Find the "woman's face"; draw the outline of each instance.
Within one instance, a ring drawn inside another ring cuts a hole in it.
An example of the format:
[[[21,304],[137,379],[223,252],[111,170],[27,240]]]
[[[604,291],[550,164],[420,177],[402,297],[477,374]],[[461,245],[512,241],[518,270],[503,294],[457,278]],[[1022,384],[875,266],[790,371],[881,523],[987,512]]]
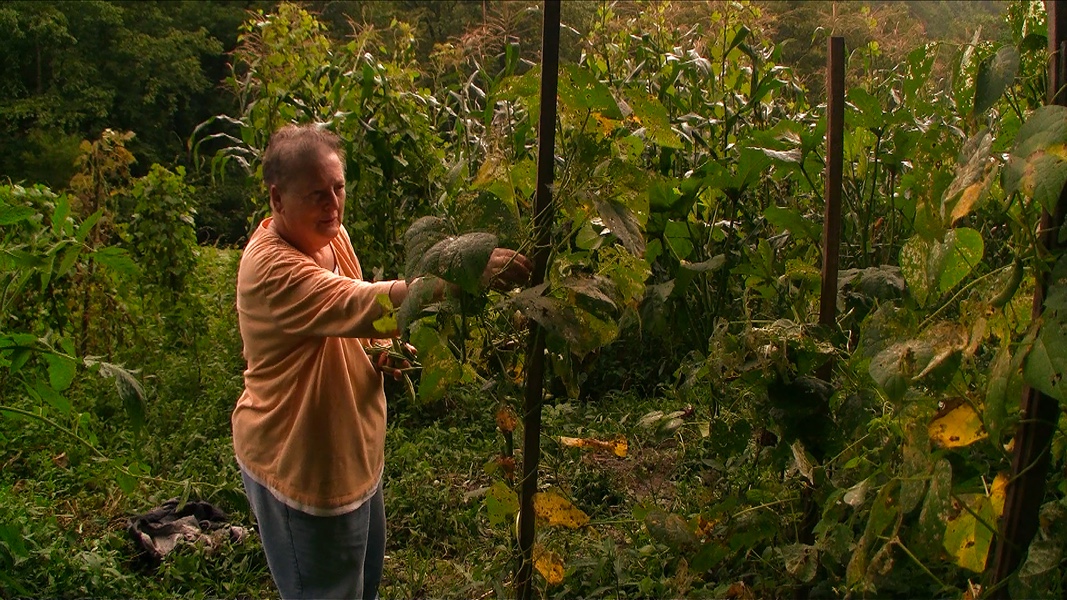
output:
[[[284,239],[303,252],[310,255],[328,245],[332,239],[338,235],[345,205],[345,185],[344,170],[341,160],[335,153],[324,149],[306,157],[302,164],[292,170],[293,176],[279,185],[272,185],[270,191],[272,211],[276,230]]]

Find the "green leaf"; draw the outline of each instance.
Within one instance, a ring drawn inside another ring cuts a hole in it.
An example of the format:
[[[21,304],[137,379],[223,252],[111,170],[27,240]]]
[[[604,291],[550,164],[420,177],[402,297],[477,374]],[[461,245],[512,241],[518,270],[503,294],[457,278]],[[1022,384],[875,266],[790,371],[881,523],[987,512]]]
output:
[[[383,334],[391,334],[399,329],[395,310],[388,293],[376,294],[375,300],[382,309],[382,316],[374,321],[373,325],[376,331]]]
[[[820,226],[812,220],[801,215],[799,211],[788,208],[771,205],[764,211],[764,218],[770,223],[783,230],[787,230],[798,239],[806,239],[814,241],[820,240],[822,232]]]
[[[1047,295],[1040,321],[1037,335],[1023,363],[1023,376],[1026,383],[1046,394],[1063,402],[1067,400],[1067,381],[1063,380],[1067,372],[1067,308],[1063,307],[1067,299],[1067,256],[1063,256],[1057,262],[1049,278]]]
[[[657,509],[652,509],[645,516],[643,522],[651,537],[659,543],[666,545],[676,552],[686,554],[695,552],[699,547],[699,540],[686,521],[678,515]]]
[[[951,497],[952,471],[950,464],[946,459],[942,458],[935,463],[929,486],[920,515],[918,525],[914,530],[915,540],[915,546],[924,556],[938,556],[942,550],[942,542],[944,530],[944,525],[952,509]]]
[[[588,112],[596,113],[611,119],[621,120],[623,116],[609,88],[584,67],[572,63],[564,65],[560,68],[558,87],[558,95],[560,107],[583,115]]]
[[[52,217],[52,225],[53,233],[58,237],[69,235],[70,225],[68,218],[70,214],[70,204],[66,195],[62,194],[55,199],[55,208]]]
[[[575,305],[571,301],[543,295],[549,284],[543,284],[520,292],[507,302],[529,318],[537,322],[551,334],[561,339],[568,344],[570,352],[579,357],[583,357],[592,351],[614,341],[618,334],[618,326],[614,322],[598,316]]]
[[[1002,436],[1011,423],[1018,410],[1019,400],[1021,398],[1023,379],[1018,363],[1011,353],[1010,345],[1004,343],[998,352],[989,376],[984,405],[983,421],[992,439],[998,443],[1002,440]]]
[[[519,512],[519,500],[516,492],[503,482],[497,481],[492,486],[486,496],[485,502],[488,514],[490,525],[495,526],[503,525],[514,519],[514,515]]]
[[[645,131],[645,137],[652,143],[662,147],[680,149],[684,147],[680,138],[672,128],[668,111],[659,100],[643,89],[628,89],[625,94],[625,99],[633,112],[631,116]]]
[[[979,67],[975,82],[975,92],[973,112],[975,116],[981,115],[994,106],[1014,80],[1019,67],[1020,59],[1019,52],[1013,47],[1006,45],[999,49],[995,55],[983,60]]]
[[[95,251],[90,255],[93,260],[105,267],[123,275],[136,276],[140,274],[140,267],[130,257],[126,250],[115,246],[108,246]]]
[[[437,331],[430,327],[423,325],[413,329],[411,336],[411,343],[416,347],[422,367],[422,372],[419,384],[419,400],[424,403],[431,403],[444,397],[449,387],[461,381],[463,376],[462,366],[449,349],[445,341]]]
[[[942,294],[946,293],[954,288],[966,278],[982,259],[984,252],[984,243],[981,235],[978,231],[968,228],[957,228],[948,232],[945,237],[945,242],[937,249],[941,254],[938,261],[940,269],[939,278],[939,289]]]
[[[88,217],[79,225],[75,235],[76,240],[80,243],[84,243],[90,232],[95,225],[103,216],[103,208],[95,212]]]
[[[11,225],[29,219],[37,213],[33,208],[24,206],[10,206],[6,204],[0,203],[0,226]]]
[[[780,548],[786,570],[790,575],[803,582],[809,582],[813,580],[817,572],[818,566],[818,549],[814,546],[803,544],[790,544]]]
[[[971,510],[966,510],[961,506],[949,514],[943,539],[943,546],[953,561],[959,566],[977,573],[984,572],[990,546],[995,532],[990,527],[996,524],[998,515],[990,499],[982,494],[963,494],[958,497],[960,503],[965,504]]]
[[[437,286],[441,283],[439,279],[433,275],[419,278],[408,284],[407,294],[396,314],[396,322],[397,330],[403,332],[408,330],[415,321],[419,319],[425,310],[436,302],[435,298]]]
[[[70,357],[49,353],[43,355],[47,365],[50,385],[56,390],[61,392],[67,389],[73,381],[76,371],[76,361]]]
[[[1034,111],[1020,129],[1016,137],[1016,144],[1004,169],[1002,185],[1008,193],[1019,191],[1031,198],[1050,213],[1055,213],[1056,204],[1067,177],[1067,122],[1067,107],[1049,104]]]
[[[664,239],[679,260],[685,259],[691,254],[694,247],[691,238],[689,223],[686,221],[681,221],[669,220],[664,229]]]
[[[69,415],[72,408],[70,400],[54,389],[42,381],[36,381],[32,386],[27,382],[24,386],[29,394],[39,402],[45,402],[59,412],[63,417]]]

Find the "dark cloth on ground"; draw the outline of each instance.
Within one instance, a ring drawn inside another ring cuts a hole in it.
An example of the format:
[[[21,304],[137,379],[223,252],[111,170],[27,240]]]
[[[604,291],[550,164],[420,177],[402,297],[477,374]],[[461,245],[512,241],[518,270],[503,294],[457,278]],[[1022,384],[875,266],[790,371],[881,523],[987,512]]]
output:
[[[159,561],[180,543],[191,543],[202,542],[209,552],[226,542],[241,542],[247,535],[247,528],[230,525],[228,517],[225,513],[210,503],[201,501],[190,501],[179,507],[179,498],[172,498],[160,506],[130,519],[127,530],[135,542],[149,558]]]

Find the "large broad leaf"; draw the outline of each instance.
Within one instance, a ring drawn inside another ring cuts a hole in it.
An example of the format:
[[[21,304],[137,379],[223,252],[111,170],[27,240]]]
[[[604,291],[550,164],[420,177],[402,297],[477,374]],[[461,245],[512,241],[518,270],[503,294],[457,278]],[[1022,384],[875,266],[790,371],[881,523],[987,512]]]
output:
[[[950,463],[946,459],[942,458],[935,463],[929,486],[919,518],[918,526],[913,531],[915,547],[926,556],[936,556],[941,553],[944,530],[944,525],[952,510],[951,494],[952,474]]]
[[[935,445],[945,448],[951,448],[967,446],[988,436],[978,412],[972,405],[961,398],[958,398],[948,402],[944,408],[940,410],[928,426],[928,432],[931,440]]]
[[[991,487],[990,496],[982,494],[963,494],[957,497],[959,502],[949,514],[945,527],[943,545],[953,561],[959,566],[978,573],[983,573],[998,519],[1003,510],[1004,496],[1007,478],[998,476]]]
[[[61,392],[67,389],[73,381],[76,370],[76,360],[67,356],[50,353],[43,355],[48,367],[49,382],[52,388]]]
[[[557,553],[551,550],[546,549],[540,543],[536,543],[533,552],[533,560],[535,569],[542,575],[549,586],[556,586],[563,582],[565,571],[562,557]]]
[[[815,222],[793,209],[771,205],[764,211],[764,218],[770,223],[781,229],[786,230],[799,239],[819,240],[822,234],[821,227]]]
[[[489,489],[485,500],[490,524],[496,526],[505,524],[519,512],[519,501],[516,492],[502,481],[498,481]]]
[[[545,521],[548,526],[559,526],[572,529],[577,529],[588,525],[590,519],[588,515],[574,505],[564,497],[552,491],[535,493],[533,500],[534,510],[537,517]]]
[[[989,376],[988,386],[984,404],[983,420],[994,441],[998,443],[1002,440],[1002,434],[1017,414],[1023,385],[1023,380],[1019,361],[1012,355],[1010,344],[1003,344],[998,353]]]
[[[510,242],[517,245],[522,241],[519,220],[514,200],[510,202],[493,193],[483,192],[477,194],[463,202],[459,206],[459,225],[463,230],[472,231],[485,231],[494,232],[505,246]]]
[[[913,382],[920,381],[931,387],[941,387],[950,380],[958,364],[968,340],[967,330],[957,323],[941,322],[927,329],[917,338],[895,343],[878,352],[870,361],[869,372],[875,381],[893,401],[901,401],[907,389]]]
[[[499,246],[496,235],[480,232],[475,232],[456,237],[449,237],[440,241],[422,255],[412,273],[407,273],[408,277],[417,277],[429,274],[437,276],[458,286],[469,293],[477,293],[481,287],[481,279],[493,250]]]
[[[979,66],[975,82],[975,93],[973,111],[974,116],[981,115],[994,106],[1014,79],[1019,68],[1020,58],[1019,52],[1013,46],[1005,45],[999,49],[995,55],[984,60]]]
[[[918,235],[911,237],[901,249],[900,267],[912,295],[920,305],[926,305],[928,301],[937,299],[963,281],[980,261],[984,252],[984,243],[980,233],[970,228],[957,228],[946,233],[943,242],[932,241]]]
[[[625,92],[625,97],[632,111],[631,117],[644,129],[646,139],[657,145],[670,148],[681,149],[683,145],[677,133],[672,129],[670,120],[667,110],[655,97],[650,95],[643,89],[632,89]]]
[[[1067,106],[1047,105],[1033,112],[1018,132],[1015,146],[1003,173],[1003,187],[1008,193],[1019,191],[1036,201],[1050,213],[1055,213],[1055,207],[1067,177]]]
[[[1058,260],[1049,279],[1048,290],[1037,335],[1023,363],[1023,375],[1026,383],[1046,394],[1061,401],[1067,401],[1067,382],[1064,377],[1067,373],[1067,255]]]
[[[675,514],[652,508],[644,517],[644,524],[651,537],[658,542],[668,546],[673,550],[680,553],[687,553],[694,552],[699,546],[699,541],[696,535],[685,519]]]
[[[404,234],[405,255],[406,263],[405,271],[406,277],[410,280],[416,276],[415,272],[420,262],[427,252],[438,243],[451,235],[452,231],[448,222],[441,218],[432,216],[425,216],[415,221]]]
[[[613,233],[628,250],[636,256],[643,256],[645,249],[645,240],[639,223],[632,210],[621,204],[613,201],[596,199],[594,202],[597,210],[606,227]]]
[[[611,119],[620,120],[623,116],[618,105],[609,88],[595,77],[592,72],[576,64],[568,64],[561,67],[558,84],[558,95],[561,108],[583,114],[590,111]]]

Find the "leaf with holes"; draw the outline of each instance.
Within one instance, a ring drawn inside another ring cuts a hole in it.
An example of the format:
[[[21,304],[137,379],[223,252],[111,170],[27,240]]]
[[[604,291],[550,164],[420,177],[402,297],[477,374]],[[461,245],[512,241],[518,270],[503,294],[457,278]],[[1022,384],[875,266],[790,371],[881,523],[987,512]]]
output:
[[[1067,401],[1067,383],[1063,380],[1067,372],[1067,290],[1067,256],[1058,260],[1048,281],[1048,292],[1036,337],[1023,363],[1023,375],[1026,383],[1046,394],[1061,401]]]
[[[962,494],[953,499],[952,508],[945,526],[943,546],[954,563],[961,567],[977,573],[984,572],[989,549],[995,532],[994,528],[1000,515],[990,498],[982,494]]]
[[[562,558],[556,552],[546,549],[539,544],[535,544],[533,552],[534,568],[545,578],[547,585],[554,586],[561,584],[564,578],[564,568]]]
[[[973,406],[962,398],[956,398],[946,403],[945,407],[935,416],[928,426],[928,433],[931,440],[937,445],[944,448],[964,447],[989,437],[978,413]]]
[[[543,519],[550,526],[560,526],[572,529],[577,529],[588,525],[590,519],[587,514],[573,505],[570,501],[556,493],[550,491],[535,493],[533,501],[535,514],[539,519]]]

